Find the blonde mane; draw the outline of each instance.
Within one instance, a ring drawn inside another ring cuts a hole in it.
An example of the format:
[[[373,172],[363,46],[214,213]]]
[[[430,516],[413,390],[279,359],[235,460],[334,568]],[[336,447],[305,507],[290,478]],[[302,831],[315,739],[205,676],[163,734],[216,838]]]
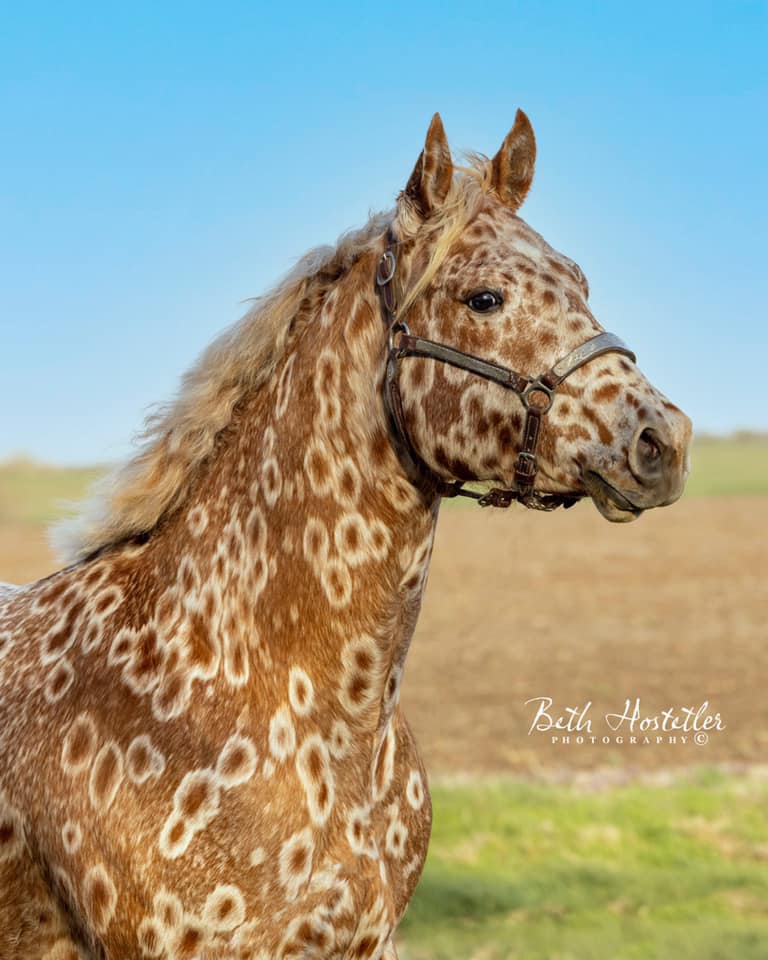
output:
[[[335,246],[322,246],[309,251],[271,292],[257,299],[242,319],[217,338],[203,353],[195,365],[184,375],[176,398],[147,417],[137,454],[95,485],[78,516],[57,523],[51,530],[51,543],[63,562],[77,562],[104,548],[152,530],[163,516],[183,502],[199,465],[212,453],[216,438],[231,422],[236,405],[248,394],[268,382],[287,347],[299,330],[295,321],[302,303],[311,292],[333,285],[367,251],[374,247],[391,224],[401,240],[427,232],[434,242],[428,265],[408,292],[401,309],[406,309],[431,281],[448,250],[478,209],[488,185],[488,163],[485,157],[474,156],[469,167],[457,168],[451,191],[439,214],[423,224],[405,196],[400,194],[397,210],[372,215],[365,227],[343,234]]]

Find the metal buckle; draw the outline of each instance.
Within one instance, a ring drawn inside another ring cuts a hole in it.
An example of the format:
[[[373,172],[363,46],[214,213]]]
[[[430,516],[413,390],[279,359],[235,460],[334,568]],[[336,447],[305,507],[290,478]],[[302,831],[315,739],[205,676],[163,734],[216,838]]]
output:
[[[395,274],[396,268],[396,259],[394,253],[390,250],[386,250],[382,255],[377,268],[376,279],[377,286],[384,286],[392,280]]]
[[[518,459],[515,465],[515,473],[524,479],[529,480],[535,477],[538,468],[535,454],[529,452],[521,451],[518,455]],[[525,469],[522,468],[525,463]]]
[[[388,347],[390,351],[395,350],[395,337],[400,334],[410,335],[410,330],[407,323],[403,321],[396,321],[390,325],[388,333]]]
[[[520,395],[522,401],[526,409],[532,408],[541,414],[545,414],[551,409],[555,390],[538,380],[534,380],[529,383]],[[547,405],[532,404],[529,399],[529,394],[540,392],[547,396]]]

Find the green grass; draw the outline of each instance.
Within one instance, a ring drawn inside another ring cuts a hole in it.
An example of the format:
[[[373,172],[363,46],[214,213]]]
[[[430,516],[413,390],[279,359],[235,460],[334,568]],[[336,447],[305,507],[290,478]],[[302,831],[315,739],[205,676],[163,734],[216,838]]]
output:
[[[104,468],[96,467],[72,468],[48,466],[24,459],[14,459],[0,465],[0,523],[17,522],[39,525],[46,524],[60,517],[66,512],[63,504],[81,499],[92,482],[104,473]]]
[[[764,960],[768,955],[768,784],[709,772],[690,782],[661,787],[639,785],[595,793],[580,793],[572,789],[510,782],[471,787],[433,788],[434,817],[433,836],[425,872],[401,928],[402,960],[451,960],[464,957],[486,960],[737,960]]]
[[[695,441],[692,453],[692,468],[686,491],[686,496],[734,494],[768,494],[768,436],[757,434],[737,434],[727,438],[703,437]]]

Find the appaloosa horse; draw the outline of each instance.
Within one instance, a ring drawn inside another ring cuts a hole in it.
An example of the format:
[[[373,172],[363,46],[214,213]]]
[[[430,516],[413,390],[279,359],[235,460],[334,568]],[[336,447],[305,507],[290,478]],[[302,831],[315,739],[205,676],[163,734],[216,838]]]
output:
[[[395,211],[309,255],[186,375],[178,398],[150,423],[142,451],[112,479],[70,543],[71,566],[42,581],[0,595],[0,958],[15,958],[394,958],[393,934],[417,883],[427,850],[431,813],[424,769],[398,701],[404,663],[422,599],[441,496],[457,494],[464,480],[490,481],[481,503],[549,508],[589,495],[609,520],[626,520],[679,498],[688,469],[689,420],[642,377],[627,346],[602,330],[588,308],[585,275],[515,215],[531,184],[536,144],[527,118],[521,112],[496,157],[454,168],[439,116],[432,120],[424,149]]]

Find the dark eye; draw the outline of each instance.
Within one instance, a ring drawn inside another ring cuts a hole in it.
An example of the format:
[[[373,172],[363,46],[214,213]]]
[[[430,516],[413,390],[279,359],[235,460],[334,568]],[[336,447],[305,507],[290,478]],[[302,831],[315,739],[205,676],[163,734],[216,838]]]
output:
[[[500,293],[488,290],[484,290],[472,294],[466,301],[467,305],[474,311],[480,313],[487,313],[497,309],[503,304],[503,299]]]

